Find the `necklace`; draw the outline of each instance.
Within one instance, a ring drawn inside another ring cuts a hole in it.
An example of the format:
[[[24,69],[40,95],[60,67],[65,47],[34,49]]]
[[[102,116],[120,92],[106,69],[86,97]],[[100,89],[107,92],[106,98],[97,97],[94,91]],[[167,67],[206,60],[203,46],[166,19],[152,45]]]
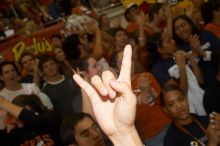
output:
[[[205,146],[207,146],[197,138],[192,135],[187,129],[180,125],[176,123],[175,122],[176,127],[181,130],[181,131],[189,136],[199,143],[200,145]],[[194,118],[192,116],[192,119],[199,127],[207,136],[207,131],[206,130],[201,123]]]

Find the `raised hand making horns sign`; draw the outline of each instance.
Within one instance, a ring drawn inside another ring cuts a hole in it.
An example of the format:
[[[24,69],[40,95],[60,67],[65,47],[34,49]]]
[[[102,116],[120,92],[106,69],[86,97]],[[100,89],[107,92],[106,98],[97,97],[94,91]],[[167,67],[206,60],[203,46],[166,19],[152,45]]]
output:
[[[115,146],[129,145],[130,146],[141,146],[142,144],[140,139],[135,128],[134,124],[136,108],[136,98],[132,91],[131,86],[131,81],[130,77],[131,69],[131,63],[132,49],[130,45],[127,45],[124,50],[124,54],[119,77],[116,79],[111,71],[105,71],[102,73],[102,77],[96,76],[92,77],[91,81],[91,85],[80,77],[77,73],[72,76],[79,86],[86,92],[90,99],[92,106],[94,114],[100,126],[107,136],[111,139]]]

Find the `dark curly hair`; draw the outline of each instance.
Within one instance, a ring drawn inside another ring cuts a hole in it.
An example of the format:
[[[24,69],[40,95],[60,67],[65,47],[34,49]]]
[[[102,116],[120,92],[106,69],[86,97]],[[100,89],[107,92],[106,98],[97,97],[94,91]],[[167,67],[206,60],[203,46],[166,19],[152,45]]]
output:
[[[3,67],[7,65],[12,65],[18,75],[20,74],[19,69],[15,63],[11,61],[4,61],[0,63],[0,75],[4,74],[3,73]]]
[[[196,25],[192,20],[192,18],[191,20],[188,16],[184,15],[180,15],[176,17],[173,21],[172,28],[173,34],[173,38],[176,42],[177,44],[180,43],[180,44],[184,42],[183,41],[176,33],[175,28],[175,24],[177,20],[181,19],[185,21],[191,25],[192,27],[192,34],[197,34],[199,36],[201,31],[199,29]]]
[[[79,35],[77,34],[71,34],[71,35],[65,38],[62,44],[63,50],[66,55],[66,58],[69,60],[78,60],[80,56],[80,51],[78,47],[78,46],[80,43]]]

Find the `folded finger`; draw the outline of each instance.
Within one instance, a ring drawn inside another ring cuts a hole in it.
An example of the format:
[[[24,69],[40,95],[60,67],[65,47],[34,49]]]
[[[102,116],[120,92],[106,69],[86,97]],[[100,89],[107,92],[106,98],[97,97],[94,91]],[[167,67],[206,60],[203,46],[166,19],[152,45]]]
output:
[[[110,81],[112,80],[116,80],[114,74],[112,72],[108,71],[104,71],[102,74],[102,79],[105,85],[105,86],[108,90],[109,96],[110,98],[114,98],[116,96],[116,92],[114,91],[110,85]]]
[[[91,80],[92,85],[96,88],[96,91],[97,89],[102,96],[107,96],[108,94],[108,90],[102,80],[98,75],[96,75],[92,77]]]
[[[111,87],[118,93],[122,96],[124,101],[129,104],[133,104],[136,105],[137,100],[135,95],[132,91],[131,87],[127,83],[116,80],[111,80],[110,83]]]

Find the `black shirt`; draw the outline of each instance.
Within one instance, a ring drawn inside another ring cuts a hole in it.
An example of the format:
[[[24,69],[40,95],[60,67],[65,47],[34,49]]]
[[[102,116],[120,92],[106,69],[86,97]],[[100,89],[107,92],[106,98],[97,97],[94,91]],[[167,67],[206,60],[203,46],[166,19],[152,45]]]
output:
[[[173,123],[168,130],[164,140],[164,146],[194,146],[193,143],[196,142],[192,137],[183,132],[178,128],[177,128],[175,124]],[[189,132],[195,137],[201,141],[202,143],[207,144],[208,140],[207,136],[201,128],[193,121],[193,122],[187,125],[183,126]],[[208,116],[198,117],[200,116],[194,115],[192,116],[203,125],[205,129],[207,129],[209,121],[209,120]],[[198,142],[198,146],[202,146],[199,144]]]
[[[59,134],[59,129],[61,122],[60,118],[59,118],[55,112],[49,111],[41,115],[37,115],[30,111],[23,109],[18,118],[19,119],[25,122],[25,126],[22,128],[16,128],[14,129],[9,133],[6,132],[6,129],[2,130],[0,130],[0,145],[3,146],[28,146],[37,145],[39,146],[44,145],[57,146],[61,146],[63,145]]]

